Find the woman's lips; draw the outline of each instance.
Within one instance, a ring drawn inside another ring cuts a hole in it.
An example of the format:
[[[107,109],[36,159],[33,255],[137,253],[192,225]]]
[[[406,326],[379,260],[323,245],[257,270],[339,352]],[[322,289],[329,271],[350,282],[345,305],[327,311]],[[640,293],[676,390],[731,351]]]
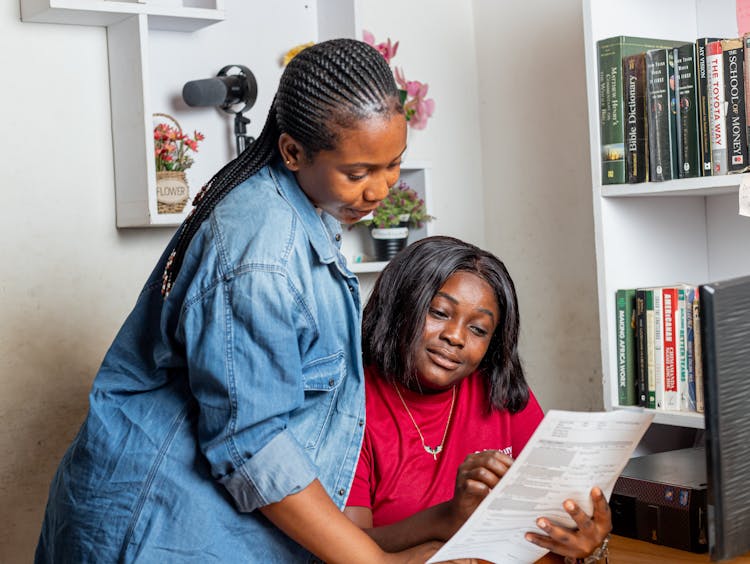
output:
[[[453,354],[440,349],[427,349],[427,352],[432,361],[437,365],[448,370],[453,370],[459,367],[461,363],[460,359]]]

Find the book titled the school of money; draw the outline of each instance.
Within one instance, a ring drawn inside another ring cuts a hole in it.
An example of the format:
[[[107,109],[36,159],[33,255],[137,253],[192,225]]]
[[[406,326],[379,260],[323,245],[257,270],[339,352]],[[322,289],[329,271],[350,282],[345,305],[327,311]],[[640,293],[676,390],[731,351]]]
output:
[[[609,500],[615,483],[652,420],[654,414],[637,409],[590,413],[550,410],[516,461],[455,535],[429,560],[427,564],[462,558],[477,558],[496,563],[514,562],[518,564],[533,563],[549,551],[524,539],[526,532],[544,533],[536,526],[536,519],[542,516],[572,528],[576,525],[562,506],[565,499],[572,499],[590,516],[594,510],[590,494],[591,488],[598,485]]]

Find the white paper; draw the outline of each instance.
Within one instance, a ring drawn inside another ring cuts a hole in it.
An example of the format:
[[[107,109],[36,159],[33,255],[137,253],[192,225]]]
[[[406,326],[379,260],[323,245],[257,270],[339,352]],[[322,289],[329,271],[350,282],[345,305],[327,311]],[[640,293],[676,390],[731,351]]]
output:
[[[590,516],[594,510],[590,494],[591,488],[599,485],[608,500],[616,481],[653,418],[653,414],[635,409],[593,413],[583,412],[549,411],[520,455],[500,481],[456,534],[429,560],[427,564],[461,558],[479,558],[496,563],[533,563],[549,551],[525,540],[524,534],[528,532],[543,532],[536,525],[536,520],[543,516],[569,527],[576,525],[561,505],[565,499],[572,499]]]

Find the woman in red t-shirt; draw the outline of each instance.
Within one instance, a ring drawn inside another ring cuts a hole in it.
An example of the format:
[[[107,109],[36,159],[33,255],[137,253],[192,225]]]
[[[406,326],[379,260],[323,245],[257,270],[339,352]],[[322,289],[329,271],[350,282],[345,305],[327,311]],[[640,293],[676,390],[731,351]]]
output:
[[[510,467],[544,416],[526,382],[518,354],[519,316],[515,287],[503,263],[492,254],[452,237],[430,237],[416,242],[393,258],[376,282],[363,316],[363,351],[366,368],[366,429],[360,459],[345,513],[386,550],[398,550],[430,540],[448,540]],[[590,518],[577,505],[567,511],[579,527],[575,531],[555,525],[543,517],[536,522],[548,535],[527,533],[527,540],[563,556],[578,558],[593,553],[604,541],[612,527],[609,507],[600,489],[593,488],[594,515]]]

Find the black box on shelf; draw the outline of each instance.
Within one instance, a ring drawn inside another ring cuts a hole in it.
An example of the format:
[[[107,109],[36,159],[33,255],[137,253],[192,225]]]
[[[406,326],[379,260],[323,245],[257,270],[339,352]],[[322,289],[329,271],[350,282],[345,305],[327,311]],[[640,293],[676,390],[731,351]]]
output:
[[[610,500],[614,534],[624,536],[697,553],[706,552],[708,548],[706,503],[707,492],[705,448],[697,447],[647,455],[631,459],[616,482]]]

